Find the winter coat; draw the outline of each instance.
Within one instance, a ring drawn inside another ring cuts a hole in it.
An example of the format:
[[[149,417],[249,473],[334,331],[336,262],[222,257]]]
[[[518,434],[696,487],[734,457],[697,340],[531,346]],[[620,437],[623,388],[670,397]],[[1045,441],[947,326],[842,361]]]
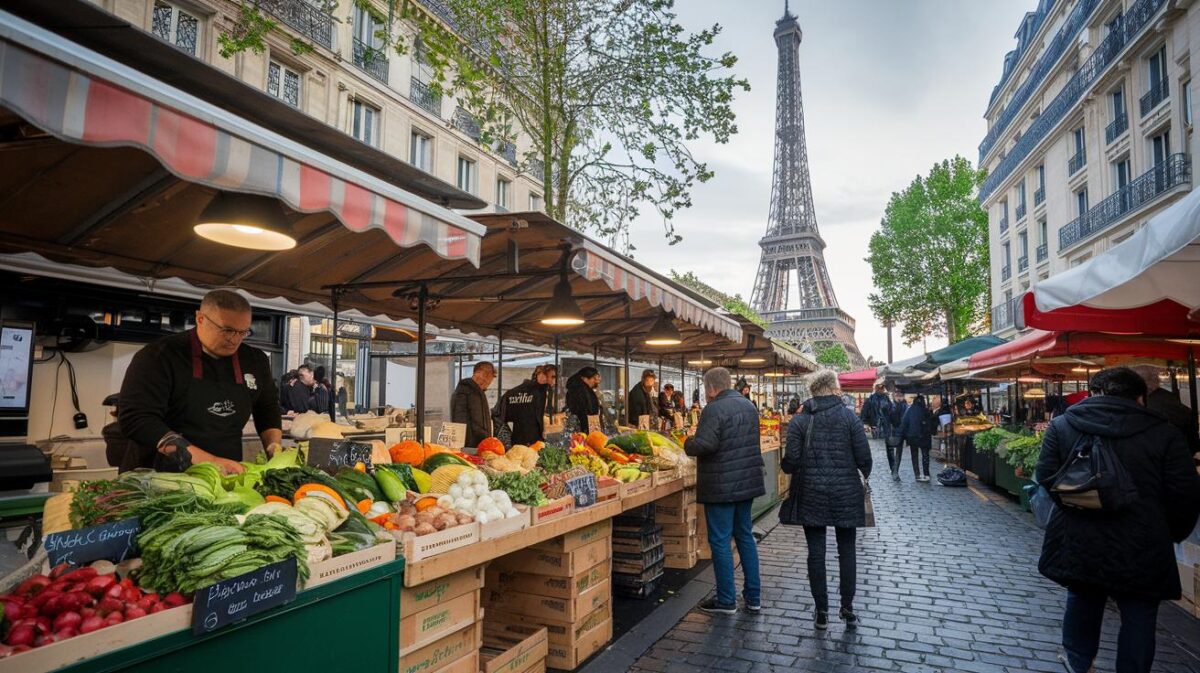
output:
[[[887,415],[889,427],[892,433],[898,433],[900,427],[902,423],[903,418],[909,407],[908,402],[898,402],[892,401],[891,406]]]
[[[914,403],[904,412],[899,429],[899,434],[910,446],[920,448],[929,449],[932,445],[930,433],[928,431],[929,415],[926,405],[919,403]]]
[[[889,398],[886,393],[872,393],[863,404],[860,417],[862,422],[867,425],[874,427],[880,426],[886,419],[887,414],[890,410],[891,403]]]
[[[862,424],[854,413],[844,407],[837,396],[820,396],[808,400],[799,414],[789,422],[785,453],[781,467],[785,473],[792,475],[786,499],[780,510],[780,522],[788,525],[829,526],[855,528],[865,526],[864,489],[858,472],[868,478],[872,468],[871,452]],[[811,441],[806,449],[806,434],[812,433]]]
[[[548,391],[549,386],[531,380],[527,380],[503,394],[493,415],[497,423],[512,422],[512,444],[528,445],[544,439],[543,435]]]
[[[566,392],[565,397],[566,411],[576,419],[580,431],[587,432],[588,428],[588,416],[594,415],[599,417],[601,408],[600,401],[596,391],[592,388],[581,378],[578,372],[568,379],[565,385]]]
[[[687,439],[684,448],[686,453],[697,458],[697,501],[701,503],[730,503],[748,501],[765,494],[763,461],[761,451],[758,415],[752,403],[734,390],[724,390],[703,409],[694,437]]]
[[[630,426],[637,427],[639,416],[647,414],[652,422],[659,416],[657,396],[646,391],[644,386],[639,382],[628,392],[627,421]]]
[[[1111,396],[1099,396],[1083,400],[1052,421],[1044,435],[1035,477],[1045,486],[1069,458],[1082,435],[1100,437],[1122,463],[1136,487],[1140,498],[1118,512],[1082,511],[1059,507],[1047,525],[1039,566],[1040,573],[1068,588],[1099,590],[1114,596],[1153,600],[1179,599],[1181,590],[1172,544],[1190,534],[1200,512],[1200,480],[1182,435],[1159,414],[1135,402]]]
[[[460,381],[453,394],[451,402],[451,418],[453,422],[466,424],[467,428],[465,440],[466,446],[475,447],[484,439],[493,435],[493,424],[486,394],[480,387],[473,378],[468,377]]]
[[[1178,395],[1162,388],[1158,388],[1146,397],[1146,406],[1166,418],[1169,423],[1178,429],[1184,436],[1191,453],[1200,452],[1200,438],[1197,434],[1196,415],[1185,405],[1181,402]]]

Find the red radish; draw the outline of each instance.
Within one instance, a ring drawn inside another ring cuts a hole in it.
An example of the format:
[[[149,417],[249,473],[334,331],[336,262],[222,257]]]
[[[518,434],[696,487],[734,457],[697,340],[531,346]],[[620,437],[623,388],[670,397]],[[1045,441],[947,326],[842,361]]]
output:
[[[111,585],[105,592],[104,595],[111,598],[120,599],[123,597],[124,591],[125,588],[119,583]]]
[[[4,620],[11,622],[15,621],[20,617],[22,605],[14,601],[6,601],[4,604]]]
[[[29,596],[37,593],[50,584],[52,580],[44,575],[39,574],[31,577],[24,581],[19,585],[14,593],[24,596]]]
[[[36,620],[36,630],[41,633],[47,633],[51,631],[52,621],[49,616],[39,616]]]
[[[52,568],[50,576],[51,579],[57,579],[73,569],[73,566],[67,563],[61,563]]]
[[[112,612],[106,616],[105,621],[107,625],[114,625],[122,623],[125,620],[124,615],[120,612]]]
[[[64,594],[58,594],[46,601],[40,608],[41,613],[50,617],[53,617],[63,611],[63,600],[66,595]]]
[[[46,589],[36,594],[29,604],[34,606],[39,609],[40,609],[51,599],[61,595],[61,592]]]
[[[164,610],[168,609],[168,606],[163,603],[154,603],[149,610],[149,614],[155,614]]]
[[[142,598],[143,594],[141,590],[136,587],[126,587],[122,597],[126,601],[135,603]]]
[[[108,614],[122,609],[122,604],[117,598],[105,598],[100,601],[96,607],[97,613],[102,616],[107,616]]]
[[[159,602],[158,598],[156,594],[148,594],[136,602],[137,607],[147,611],[155,604]]]
[[[95,607],[88,606],[80,609],[79,612],[82,617],[86,619],[95,615],[97,611]]]
[[[53,623],[53,629],[57,632],[67,627],[74,628],[78,628],[82,621],[81,615],[77,612],[69,611],[60,614],[56,617]]]
[[[78,635],[77,629],[72,627],[67,627],[54,633],[55,640],[64,640]]]
[[[82,621],[79,630],[79,634],[85,634],[104,628],[105,624],[104,619],[98,616],[93,616],[87,618]]]
[[[31,604],[27,604],[22,606],[21,613],[21,618],[33,618],[38,615],[38,611],[37,607]]]
[[[33,648],[27,645],[20,645],[18,646],[14,646],[12,650],[12,654],[17,654],[22,653],[28,651]]]
[[[35,639],[35,632],[32,626],[22,624],[13,626],[9,631],[6,641],[6,644],[13,646],[19,646],[21,645],[32,646]]]
[[[165,595],[162,600],[168,606],[172,608],[186,604],[189,601],[183,595],[177,592],[172,592]]]
[[[98,576],[98,572],[94,568],[88,567],[83,567],[71,571],[61,576],[58,581],[71,582],[86,582]]]
[[[103,596],[111,587],[117,584],[116,576],[112,575],[102,575],[89,580],[85,588],[88,593],[94,596],[99,597]]]
[[[128,620],[146,616],[148,614],[146,610],[136,605],[133,605],[126,608],[124,612],[125,619]]]

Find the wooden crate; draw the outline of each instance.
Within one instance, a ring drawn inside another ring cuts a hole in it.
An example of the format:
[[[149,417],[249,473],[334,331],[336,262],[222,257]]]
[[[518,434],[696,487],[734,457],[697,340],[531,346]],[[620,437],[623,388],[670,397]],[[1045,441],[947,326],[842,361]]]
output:
[[[569,495],[553,500],[546,504],[539,507],[532,508],[531,519],[532,525],[537,525],[569,516],[575,512],[574,496]]]
[[[699,541],[694,535],[681,537],[673,536],[662,536],[663,546],[665,554],[693,554],[698,551]]]
[[[671,553],[666,554],[664,560],[664,567],[674,569],[690,569],[696,566],[699,559],[698,551],[694,551],[685,554]]]
[[[471,652],[441,669],[438,673],[479,673],[481,663],[480,652],[477,650]]]
[[[79,635],[61,642],[45,645],[25,652],[0,659],[0,673],[29,673],[53,671],[77,662],[175,632],[192,628],[192,605],[188,604],[112,626],[86,634]]]
[[[689,509],[688,512],[689,519],[682,523],[661,523],[662,533],[664,537],[696,537],[698,529],[698,523],[695,517],[696,515],[695,509]]]
[[[480,540],[485,541],[500,538],[523,530],[531,525],[531,519],[530,508],[524,505],[515,505],[521,515],[510,518],[506,518],[480,525]]]
[[[480,620],[480,591],[473,591],[402,618],[400,624],[401,654],[420,649]]]
[[[414,587],[406,587],[401,590],[400,609],[402,619],[468,593],[481,590],[484,585],[484,566],[479,565],[439,579]]]
[[[482,666],[481,673],[528,673],[532,670],[544,670],[546,657],[548,652],[548,636],[545,628],[541,628],[527,637],[518,640],[519,636],[510,639],[485,636],[483,648],[480,653]]]
[[[514,634],[530,635],[543,626],[547,630],[550,652],[547,663],[552,668],[573,668],[574,666],[560,666],[566,652],[574,649],[606,622],[612,622],[611,602],[574,622],[564,622],[497,611],[489,611],[484,626],[485,637],[510,637]],[[558,652],[558,663],[553,659],[556,651]],[[601,645],[611,637],[611,626],[609,638],[605,638]]]
[[[647,492],[654,488],[654,483],[652,478],[644,478],[630,483],[622,483],[620,487],[620,497],[623,499]]]
[[[375,546],[309,565],[309,577],[305,588],[313,588],[341,578],[349,574],[358,572],[387,563],[394,560],[396,555],[396,545],[392,543],[384,543]]]
[[[597,504],[619,499],[621,482],[609,477],[600,477],[597,481]]]
[[[671,469],[654,471],[652,478],[654,487],[657,487],[674,481],[683,477],[677,467]]]
[[[399,538],[404,557],[408,563],[414,563],[451,550],[479,542],[480,531],[478,522],[473,523],[457,526],[422,536],[417,536],[411,533],[403,533]]]
[[[405,653],[403,649],[400,658],[399,673],[434,673],[448,670],[450,666],[467,657],[476,657],[473,670],[478,671],[477,655],[482,643],[482,630],[480,624],[476,622],[462,628],[439,640],[414,650]]]
[[[490,610],[498,610],[538,618],[561,621],[574,621],[607,604],[611,597],[612,589],[611,582],[607,578],[576,596],[571,598],[556,598],[518,592],[487,589],[484,593],[484,604]]]
[[[574,577],[586,570],[610,558],[610,539],[606,537],[594,541],[568,552],[554,552],[537,549],[527,549],[502,557],[494,562],[496,568],[502,571],[519,572],[562,577]]]
[[[611,617],[598,626],[576,638],[570,645],[550,645],[546,661],[550,667],[569,670],[575,669],[585,660],[602,649],[612,639],[613,623]]]
[[[589,525],[582,527],[558,537],[534,545],[530,548],[562,553],[571,551],[599,539],[611,537],[612,533],[611,519],[605,519]]]
[[[561,577],[531,574],[522,572],[506,573],[490,569],[487,574],[487,587],[507,591],[521,592],[535,595],[570,599],[607,580],[611,575],[611,560],[605,560],[573,577]]]

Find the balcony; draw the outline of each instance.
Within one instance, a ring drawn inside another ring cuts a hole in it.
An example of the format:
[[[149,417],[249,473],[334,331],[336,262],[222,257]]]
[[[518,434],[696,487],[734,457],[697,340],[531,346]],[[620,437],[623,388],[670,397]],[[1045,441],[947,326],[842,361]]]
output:
[[[1037,247],[1036,252],[1036,259],[1038,263],[1045,261],[1048,257],[1048,244],[1044,243]]]
[[[1029,264],[1029,259],[1027,255],[1023,255],[1018,258],[1018,272],[1024,272],[1028,270]]]
[[[1003,217],[999,222],[999,230],[1000,234],[1004,234],[1009,228],[1009,221],[1007,217]]]
[[[1128,129],[1128,116],[1125,112],[1121,112],[1105,129],[1106,144],[1111,144]]]
[[[1034,199],[1035,207],[1040,205],[1044,202],[1045,198],[1045,187],[1043,186],[1037,189],[1034,193]]]
[[[527,171],[539,180],[544,176],[544,162],[540,159],[536,158],[532,158],[528,160]]]
[[[1169,97],[1169,82],[1164,79],[1152,85],[1149,91],[1140,98],[1140,109],[1142,118],[1146,116]]]
[[[1007,281],[1011,279],[1011,265],[1005,265],[1001,270],[1001,278],[1002,282]]]
[[[1189,157],[1184,154],[1176,154],[1132,181],[1126,186],[1095,205],[1084,214],[1064,227],[1059,232],[1059,251],[1063,250],[1111,226],[1173,188],[1191,182],[1191,165]]]
[[[505,142],[497,150],[498,154],[508,162],[511,166],[515,167],[517,166],[516,147],[512,142]]]
[[[257,6],[274,16],[288,26],[319,44],[327,49],[333,49],[333,19],[330,14],[303,0],[257,0]]]
[[[770,322],[799,321],[824,320],[832,319],[844,322],[853,328],[856,324],[855,319],[840,308],[814,308],[810,309],[799,309],[786,311],[766,312],[761,315]]]
[[[1062,56],[1087,24],[1089,17],[1100,4],[1100,0],[1080,0],[1038,60],[1024,82],[1017,88],[1008,104],[994,122],[979,147],[979,163],[983,164],[987,154],[999,138],[1018,116],[1021,110],[1040,86]],[[997,89],[1003,86],[1005,77]]]
[[[1020,297],[1006,301],[999,305],[995,306],[991,309],[991,324],[993,333],[1006,329],[1014,327],[1016,312],[1019,308]]]
[[[1081,170],[1086,164],[1086,152],[1082,147],[1068,160],[1068,175],[1072,176]]]
[[[1045,106],[1038,117],[1030,125],[1008,154],[992,169],[980,189],[980,200],[985,201],[1001,186],[1005,183],[1016,169],[1077,106],[1079,102],[1131,42],[1135,41],[1151,24],[1152,20],[1167,4],[1167,0],[1137,0],[1127,11],[1123,19],[1096,48],[1050,103]],[[1081,0],[1080,6],[1090,5],[1093,10],[1095,3]]]
[[[369,46],[354,37],[353,42],[353,61],[355,65],[376,79],[386,84],[388,80],[389,63],[383,51]]]
[[[482,129],[477,119],[463,108],[457,106],[452,121],[452,125],[474,140],[478,142],[482,135]]]
[[[1026,205],[1023,203],[1016,206],[1015,213],[1016,219],[1018,222],[1025,217],[1027,210]]]
[[[428,84],[414,77],[412,77],[410,85],[410,100],[419,107],[437,116],[441,117],[441,95],[433,92]]]

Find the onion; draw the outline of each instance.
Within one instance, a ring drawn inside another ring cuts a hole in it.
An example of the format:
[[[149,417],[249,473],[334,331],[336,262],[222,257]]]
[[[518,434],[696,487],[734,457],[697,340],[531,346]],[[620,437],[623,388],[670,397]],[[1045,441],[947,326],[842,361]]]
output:
[[[488,493],[487,485],[477,484],[473,486],[473,491],[476,497],[482,496]]]
[[[402,531],[411,531],[417,526],[417,522],[414,516],[408,515],[400,515],[395,519],[395,523],[398,529]]]
[[[474,521],[474,517],[469,514],[461,513],[457,515],[458,524],[462,525],[470,523]]]
[[[487,512],[480,512],[476,514],[475,519],[477,521],[481,524],[486,524],[490,521],[490,517]]]
[[[413,532],[418,536],[420,536],[436,532],[437,529],[430,523],[419,523],[415,528]]]
[[[457,483],[451,485],[448,489],[448,494],[454,498],[458,498],[462,496],[463,492],[463,487]]]

